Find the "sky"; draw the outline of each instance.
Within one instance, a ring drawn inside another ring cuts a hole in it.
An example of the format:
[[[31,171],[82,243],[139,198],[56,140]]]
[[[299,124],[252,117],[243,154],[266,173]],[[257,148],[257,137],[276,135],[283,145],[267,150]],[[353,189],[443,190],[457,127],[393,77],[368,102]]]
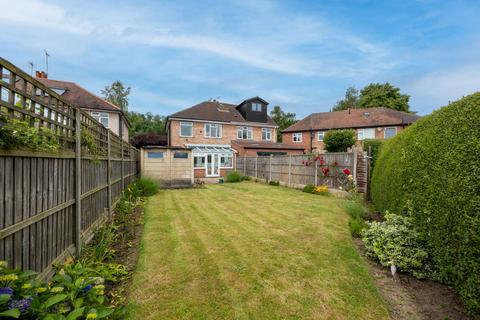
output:
[[[145,1],[0,0],[0,56],[30,73],[29,62],[34,62],[36,70],[45,70],[44,49],[50,54],[48,78],[75,82],[97,94],[107,85],[118,79],[131,88],[129,110],[167,115],[211,98],[235,104],[254,96],[260,96],[273,106],[278,105],[302,118],[311,113],[328,111],[342,97],[349,85],[360,89],[372,82],[389,82],[410,96],[410,109],[424,115],[452,101],[480,90],[480,1],[437,1],[431,0],[405,1],[267,1],[243,0],[221,1]]]

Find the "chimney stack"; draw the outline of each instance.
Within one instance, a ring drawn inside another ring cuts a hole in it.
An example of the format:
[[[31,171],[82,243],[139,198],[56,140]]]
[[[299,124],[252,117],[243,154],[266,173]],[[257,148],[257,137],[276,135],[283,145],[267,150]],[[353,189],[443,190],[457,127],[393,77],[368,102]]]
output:
[[[36,78],[41,78],[48,79],[48,78],[47,74],[43,71],[36,71],[35,74]]]

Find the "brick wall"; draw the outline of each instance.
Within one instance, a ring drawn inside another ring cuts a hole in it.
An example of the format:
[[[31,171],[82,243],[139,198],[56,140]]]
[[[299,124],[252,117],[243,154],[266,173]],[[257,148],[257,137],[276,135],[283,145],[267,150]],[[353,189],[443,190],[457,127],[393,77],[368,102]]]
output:
[[[222,134],[221,138],[209,138],[204,136],[204,122],[193,122],[193,137],[180,137],[180,120],[171,120],[170,127],[170,144],[173,146],[183,146],[186,144],[221,144],[230,145],[232,140],[237,140],[237,131],[238,125],[235,125],[222,123]],[[258,127],[252,127],[253,140],[262,141],[262,126]],[[276,129],[271,127],[272,133],[272,142],[276,142]]]

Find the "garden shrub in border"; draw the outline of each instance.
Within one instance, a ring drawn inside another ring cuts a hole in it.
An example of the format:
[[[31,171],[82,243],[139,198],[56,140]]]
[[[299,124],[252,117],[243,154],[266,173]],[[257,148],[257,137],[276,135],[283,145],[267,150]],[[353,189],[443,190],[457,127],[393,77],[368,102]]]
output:
[[[323,142],[325,146],[325,150],[329,152],[345,152],[351,147],[355,144],[356,140],[355,135],[355,130],[330,130],[326,132]]]
[[[434,270],[428,277],[447,284],[455,288],[462,298],[467,308],[473,312],[480,312],[480,131],[480,93],[475,93],[450,104],[419,120],[411,126],[383,144],[372,174],[372,198],[377,210],[409,215],[421,238],[425,240],[425,248],[431,259]]]
[[[229,171],[226,176],[226,182],[232,183],[237,182],[241,182],[243,177],[238,171]]]

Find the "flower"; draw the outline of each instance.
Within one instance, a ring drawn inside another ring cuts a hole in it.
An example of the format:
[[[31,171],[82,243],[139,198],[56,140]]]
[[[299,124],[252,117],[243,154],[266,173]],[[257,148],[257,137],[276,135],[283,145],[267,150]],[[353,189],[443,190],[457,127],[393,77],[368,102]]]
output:
[[[37,294],[38,293],[42,293],[48,290],[44,287],[40,287],[36,289]]]
[[[18,279],[18,276],[15,274],[8,274],[4,275],[1,275],[0,277],[0,281],[14,281]]]
[[[86,319],[96,319],[97,317],[97,313],[88,313],[86,317]]]
[[[103,284],[105,280],[101,277],[91,277],[90,280],[92,280],[94,284],[98,285]]]
[[[328,193],[328,186],[326,185],[322,185],[315,187],[315,188],[313,192],[314,193],[322,194],[323,193]]]
[[[343,187],[341,186],[339,186],[339,190],[343,190]]]
[[[14,292],[12,288],[8,287],[4,287],[0,288],[0,294],[14,295],[13,294]]]
[[[90,291],[93,287],[94,286],[90,284],[86,286],[81,290],[81,293],[86,293]]]
[[[351,175],[348,175],[348,180],[351,180],[349,181],[353,180],[353,175],[349,174]]]
[[[6,268],[7,266],[7,262],[5,261],[0,261],[0,268]]]
[[[29,283],[25,283],[24,285],[23,283],[22,289],[28,289],[32,287],[33,286]]]
[[[324,167],[323,169],[322,167],[322,171],[324,176],[328,176],[329,170],[329,168],[328,167]]]
[[[63,268],[59,270],[58,273],[58,274],[63,276],[64,274],[65,276],[65,271]]]
[[[344,168],[346,169],[343,169],[343,171],[346,175],[350,175],[350,170],[348,168]]]
[[[31,303],[33,299],[30,297],[28,298],[27,298],[19,300],[10,300],[8,304],[8,308],[11,309],[19,309],[20,312],[23,313],[29,308]]]
[[[50,292],[55,293],[59,293],[63,291],[65,289],[62,287],[54,287],[50,289]]]

